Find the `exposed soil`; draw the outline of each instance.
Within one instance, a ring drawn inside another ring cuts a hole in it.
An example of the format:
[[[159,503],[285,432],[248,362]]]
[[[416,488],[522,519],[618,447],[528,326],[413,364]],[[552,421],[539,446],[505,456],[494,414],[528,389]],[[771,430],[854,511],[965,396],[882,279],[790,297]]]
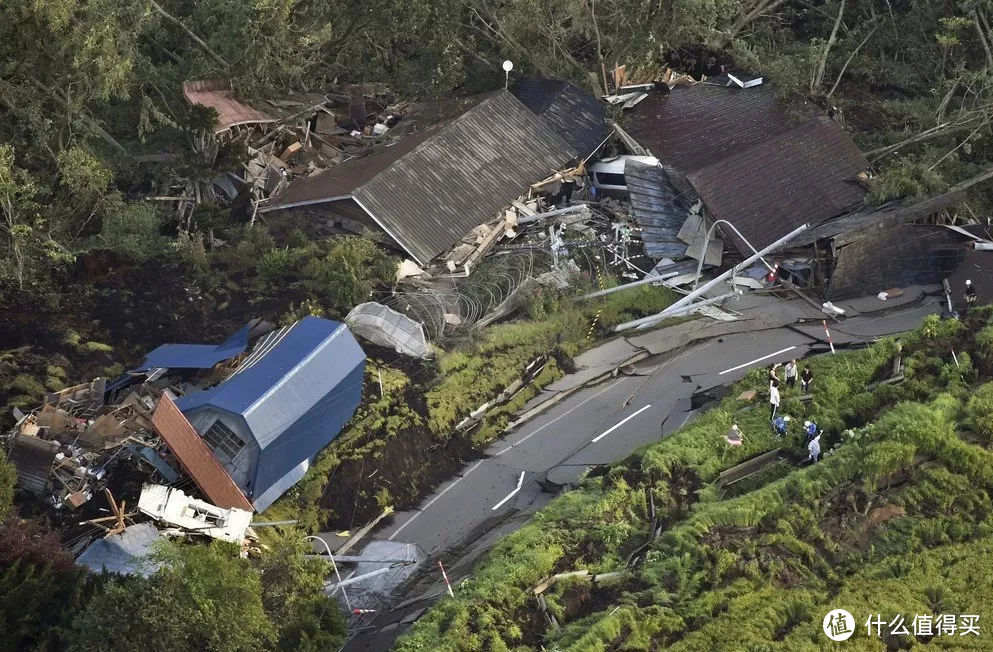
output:
[[[349,529],[372,520],[382,512],[383,506],[377,502],[376,496],[383,488],[388,492],[390,505],[397,511],[413,508],[436,486],[449,478],[466,463],[478,455],[466,439],[455,437],[444,443],[439,442],[433,434],[423,428],[401,432],[388,438],[383,448],[361,459],[344,461],[332,471],[319,505],[325,511],[323,526],[329,530]]]

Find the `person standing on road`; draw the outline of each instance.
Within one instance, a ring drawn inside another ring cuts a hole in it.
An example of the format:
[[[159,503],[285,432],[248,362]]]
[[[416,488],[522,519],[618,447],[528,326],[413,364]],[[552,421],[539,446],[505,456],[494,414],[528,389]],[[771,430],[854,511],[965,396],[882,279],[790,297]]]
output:
[[[774,420],[780,403],[779,382],[778,380],[772,380],[770,386],[770,396],[769,400],[771,409],[770,414],[770,420]]]
[[[820,435],[818,435],[809,442],[808,446],[809,456],[808,458],[811,464],[816,463],[821,452],[819,443]]]
[[[795,387],[798,374],[798,370],[796,360],[793,359],[785,365],[785,377],[786,383],[789,388]]]
[[[811,371],[809,366],[805,366],[801,376],[802,390],[805,394],[809,392],[810,385],[812,381],[813,375]]]

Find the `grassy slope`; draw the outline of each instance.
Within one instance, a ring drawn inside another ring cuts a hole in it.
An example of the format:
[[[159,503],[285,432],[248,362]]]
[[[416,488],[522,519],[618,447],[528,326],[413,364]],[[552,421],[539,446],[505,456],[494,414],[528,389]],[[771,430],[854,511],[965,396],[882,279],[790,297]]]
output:
[[[786,411],[801,419],[809,413],[825,428],[824,449],[834,448],[818,465],[768,475],[770,480],[734,497],[723,495],[713,482],[721,470],[778,445],[767,430],[763,406],[746,412],[735,397],[740,389],[764,385],[763,372],[753,372],[717,407],[670,438],[646,448],[555,501],[523,529],[501,541],[453,600],[440,601],[397,646],[400,650],[497,650],[517,647],[584,650],[672,648],[686,650],[745,649],[817,649],[826,642],[819,621],[830,608],[845,606],[861,624],[869,613],[976,613],[989,620],[990,597],[988,552],[993,544],[990,492],[993,488],[993,455],[975,441],[990,441],[979,423],[993,401],[969,401],[974,386],[993,371],[989,348],[972,336],[988,313],[976,316],[970,327],[929,318],[916,332],[901,339],[908,381],[868,392],[865,385],[888,374],[897,343],[888,339],[865,351],[813,359],[816,398],[810,406],[787,402]],[[585,568],[595,572],[623,570],[621,580],[593,588],[584,580],[560,581],[544,595],[561,628],[556,632],[544,622],[529,589],[551,574]],[[626,562],[649,539],[649,494],[653,497],[662,531],[632,565]],[[721,437],[734,419],[745,433],[745,446],[728,450]],[[848,644],[853,649],[880,649],[862,630]],[[932,640],[980,649],[984,637]],[[787,445],[798,458],[803,455],[798,436]],[[960,368],[951,364],[950,347],[959,354]]]

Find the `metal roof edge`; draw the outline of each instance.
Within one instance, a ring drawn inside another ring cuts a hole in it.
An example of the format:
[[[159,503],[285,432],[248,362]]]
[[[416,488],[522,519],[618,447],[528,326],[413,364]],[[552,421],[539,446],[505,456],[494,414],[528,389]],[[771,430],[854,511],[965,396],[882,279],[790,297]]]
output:
[[[278,210],[282,210],[294,208],[302,206],[317,204],[326,203],[348,199],[354,199],[353,194],[347,194],[328,198],[324,198],[294,202],[286,204],[266,206],[259,208],[259,213],[266,213]],[[328,168],[329,170],[334,168]]]
[[[326,348],[330,342],[334,340],[343,330],[347,330],[347,325],[343,323],[339,322],[339,327],[318,343],[308,355],[302,359],[284,374],[277,383],[273,385],[249,406],[242,414],[247,421],[249,415],[260,405],[287,383],[292,376],[301,368],[305,366]],[[294,326],[300,323],[298,320]],[[260,444],[260,449],[264,447]]]
[[[396,235],[386,224],[373,213],[359,197],[354,194],[350,196],[354,202],[381,228],[408,254],[421,266],[427,266],[431,260],[424,260],[416,254],[400,239]],[[364,190],[366,184],[364,184],[355,190],[357,192]]]

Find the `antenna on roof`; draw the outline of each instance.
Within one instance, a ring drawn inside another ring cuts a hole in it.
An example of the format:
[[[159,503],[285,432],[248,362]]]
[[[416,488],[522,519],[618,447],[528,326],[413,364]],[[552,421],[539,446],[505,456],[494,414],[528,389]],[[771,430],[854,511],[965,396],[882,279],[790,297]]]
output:
[[[509,86],[509,73],[513,68],[513,62],[509,60],[506,60],[502,63],[502,67],[505,72],[505,91]]]

